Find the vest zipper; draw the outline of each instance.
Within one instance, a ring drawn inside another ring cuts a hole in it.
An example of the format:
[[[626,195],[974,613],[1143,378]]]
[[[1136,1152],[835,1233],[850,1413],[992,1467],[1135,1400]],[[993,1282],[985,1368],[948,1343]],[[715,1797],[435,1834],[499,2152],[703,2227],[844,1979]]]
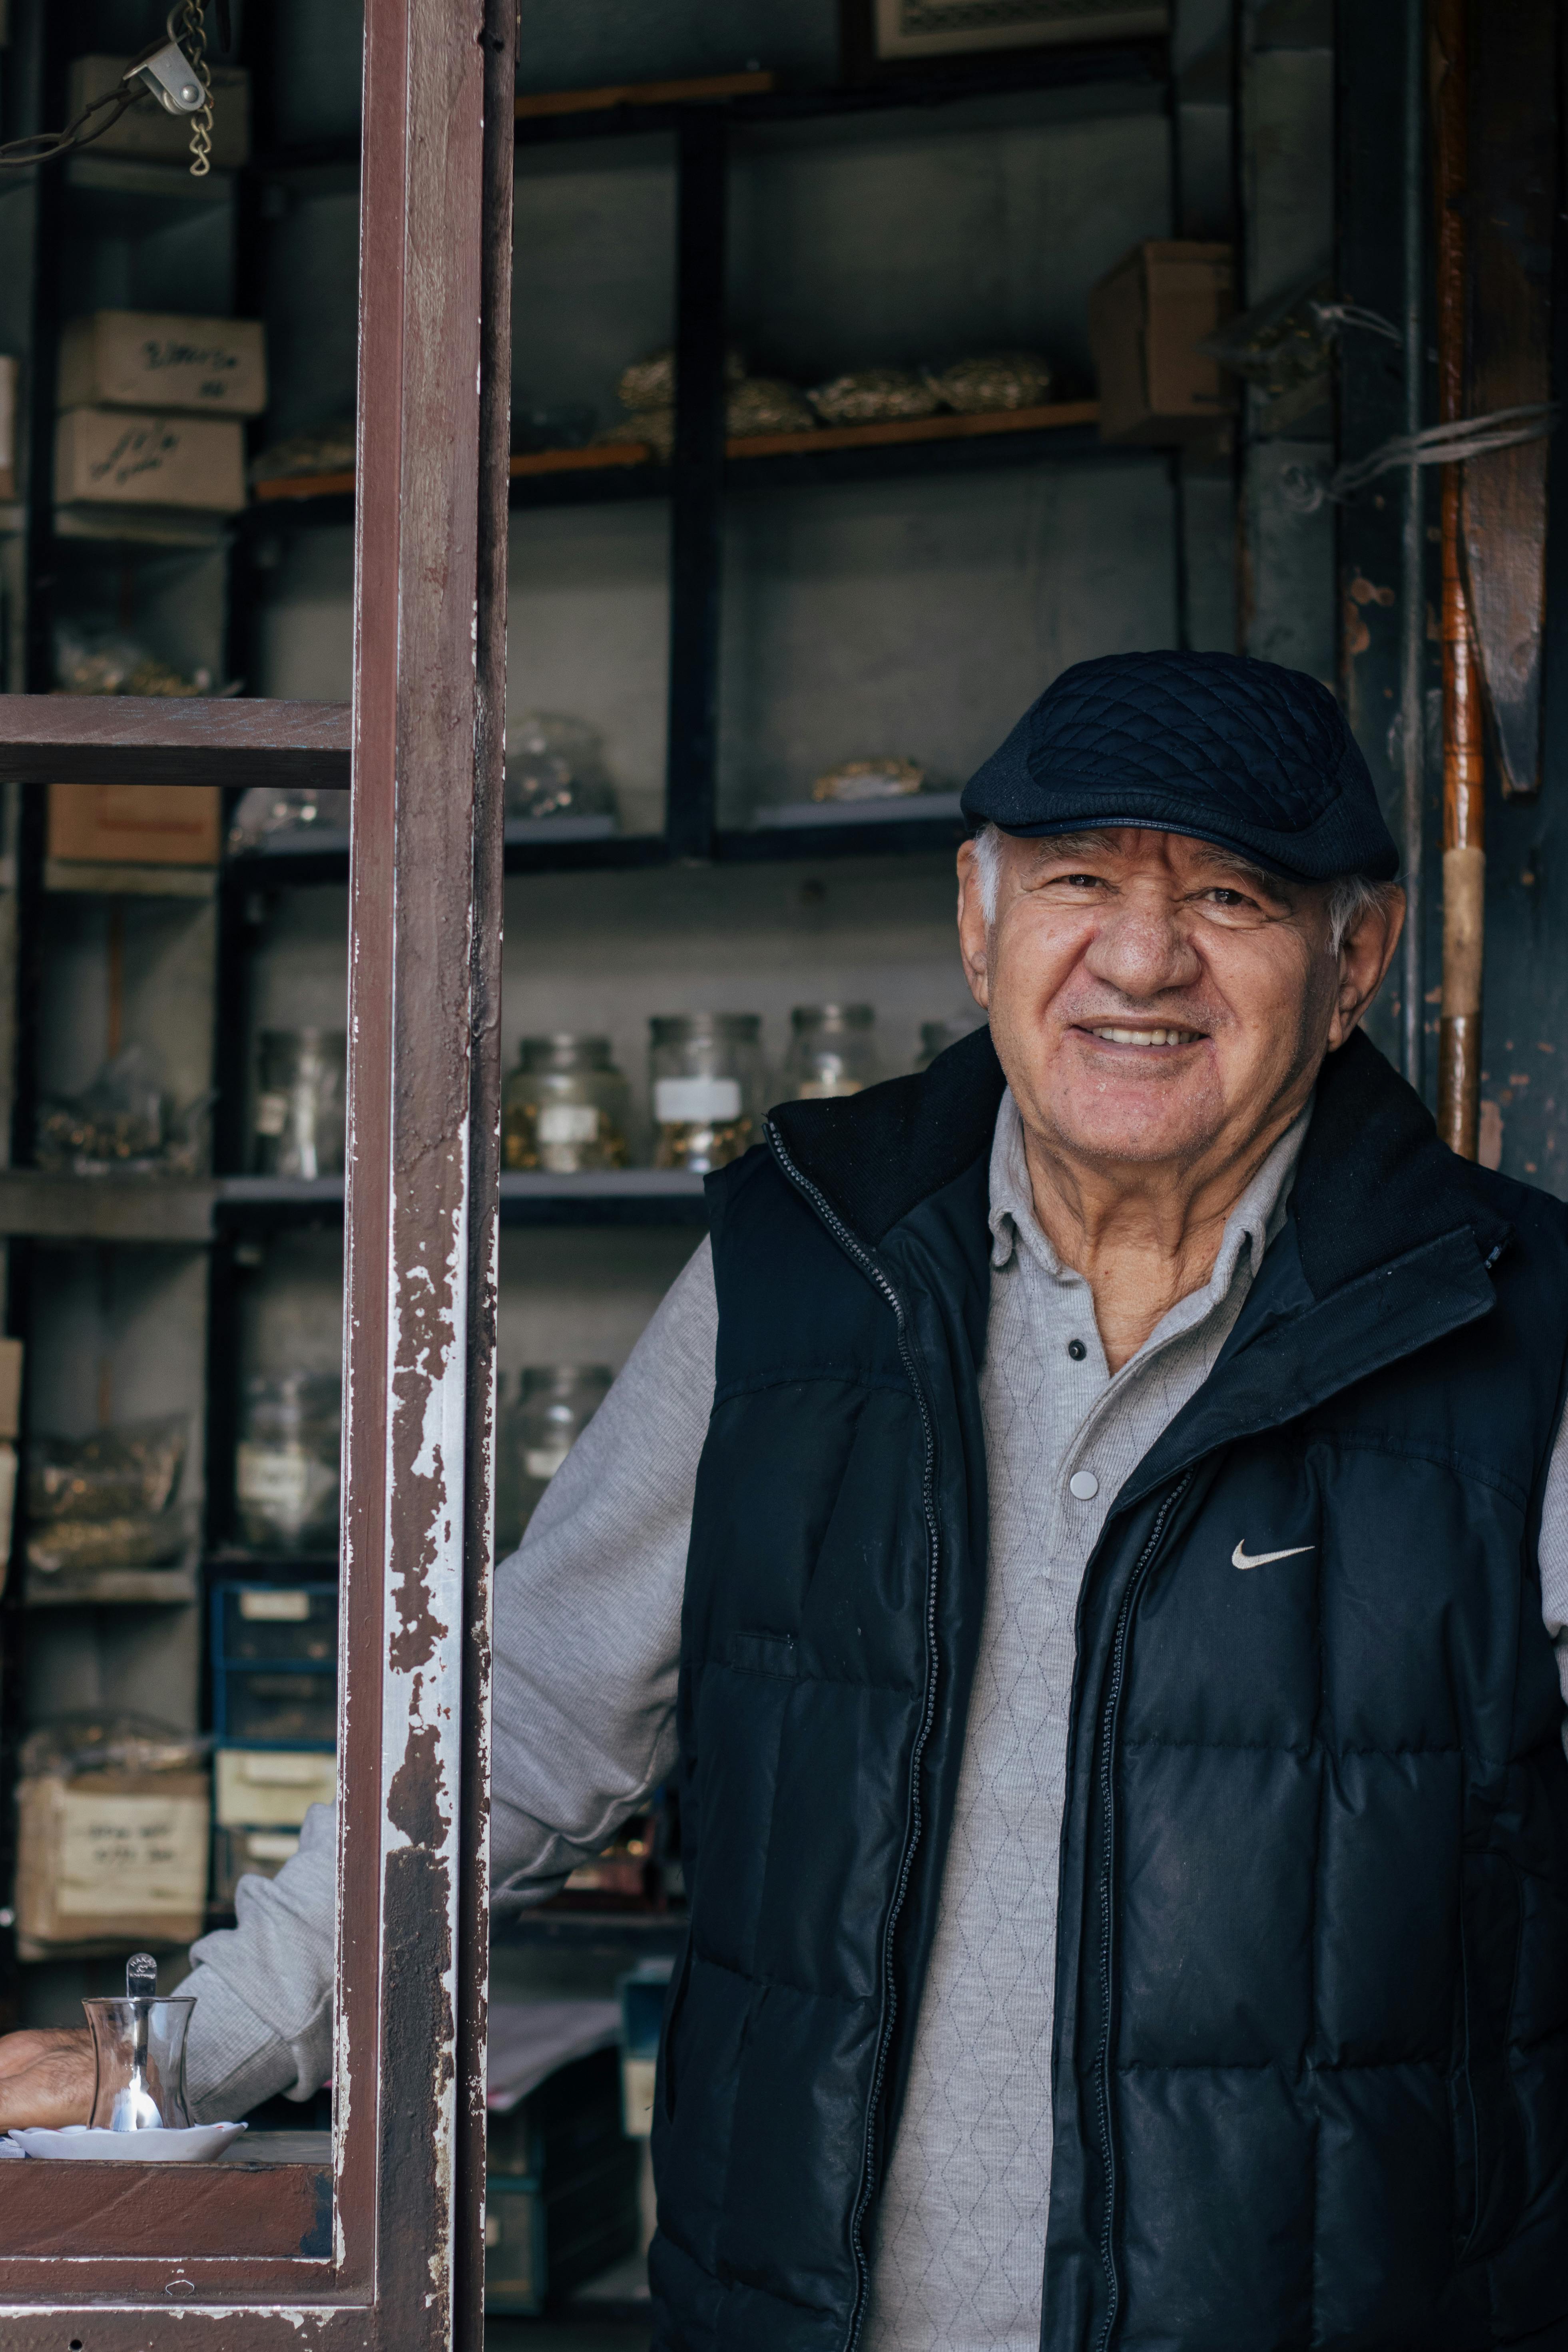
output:
[[[883,2010],[870,2098],[867,2111],[860,2183],[851,2220],[850,2242],[857,2273],[857,2293],[843,2352],[855,2352],[862,2329],[868,2296],[868,2273],[862,2232],[873,2189],[875,2122],[885,2082],[888,2055],[896,2016],[897,1992],[892,1963],[893,1940],[922,1829],[919,1775],[935,1710],[936,1601],[939,1537],[934,1498],[934,1428],[901,1298],[882,1267],[832,1207],[822,1192],[794,1165],[771,1119],[763,1121],[766,1138],[785,1176],[813,1208],[845,1253],[877,1289],[895,1316],[900,1353],[920,1412],[923,1443],[922,1507],[928,1539],[925,1706],[911,1752],[910,1780],[910,1830],[883,1937]]]
[[[1102,2026],[1097,2074],[1100,2131],[1105,2183],[1100,2252],[1107,2284],[1107,2309],[1096,2352],[1107,2352],[1119,2312],[1120,2290],[1114,2247],[1116,2172],[1110,2086],[1112,2027],[1112,1931],[1114,1888],[1114,1744],[1133,1611],[1173,1513],[1193,1479],[1190,1469],[1163,1500],[1148,1539],[1131,1574],[1119,1611],[1113,1639],[1109,1683],[1100,1724],[1100,1791],[1105,1825],[1104,1854],[1100,1881],[1101,1935],[1100,1975],[1102,2009]]]

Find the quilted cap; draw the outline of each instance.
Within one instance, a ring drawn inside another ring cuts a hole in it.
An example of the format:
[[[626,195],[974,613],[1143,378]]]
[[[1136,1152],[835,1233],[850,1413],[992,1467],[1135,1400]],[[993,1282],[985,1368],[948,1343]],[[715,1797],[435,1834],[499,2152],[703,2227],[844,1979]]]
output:
[[[1398,873],[1398,851],[1384,821],[1367,765],[1331,692],[1308,674],[1240,655],[1157,651],[1110,656],[1074,665],[1059,675],[966,784],[961,806],[973,825],[992,822],[1010,834],[1033,836],[1132,824],[1209,840],[1274,871],[1313,881],[1352,872],[1386,881]]]

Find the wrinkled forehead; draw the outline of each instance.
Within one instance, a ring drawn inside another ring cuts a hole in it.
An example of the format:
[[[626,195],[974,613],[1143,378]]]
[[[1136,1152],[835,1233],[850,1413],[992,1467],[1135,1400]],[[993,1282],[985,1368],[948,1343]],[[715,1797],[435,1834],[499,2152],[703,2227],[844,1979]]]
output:
[[[1195,874],[1225,874],[1246,879],[1279,901],[1291,903],[1314,887],[1264,866],[1227,844],[1194,833],[1135,825],[1109,825],[1047,835],[1000,835],[1016,871],[1032,872],[1080,864],[1098,869],[1146,870],[1186,877]]]

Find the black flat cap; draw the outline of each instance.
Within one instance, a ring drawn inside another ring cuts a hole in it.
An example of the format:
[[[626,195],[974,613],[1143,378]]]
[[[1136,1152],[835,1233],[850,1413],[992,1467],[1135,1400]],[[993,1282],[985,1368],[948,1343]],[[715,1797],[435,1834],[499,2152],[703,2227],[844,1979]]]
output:
[[[965,786],[961,807],[973,825],[994,823],[1010,834],[1035,836],[1131,824],[1205,839],[1283,875],[1319,881],[1349,872],[1387,881],[1398,872],[1398,852],[1381,814],[1369,770],[1331,693],[1310,675],[1246,656],[1159,651],[1110,656],[1073,666],[1055,680]]]

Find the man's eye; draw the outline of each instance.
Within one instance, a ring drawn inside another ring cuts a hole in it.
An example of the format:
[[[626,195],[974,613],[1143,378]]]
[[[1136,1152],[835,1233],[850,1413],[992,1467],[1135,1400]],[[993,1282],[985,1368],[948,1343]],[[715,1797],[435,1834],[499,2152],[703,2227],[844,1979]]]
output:
[[[1244,894],[1227,887],[1216,887],[1208,893],[1212,902],[1227,907],[1247,907],[1252,903]]]

